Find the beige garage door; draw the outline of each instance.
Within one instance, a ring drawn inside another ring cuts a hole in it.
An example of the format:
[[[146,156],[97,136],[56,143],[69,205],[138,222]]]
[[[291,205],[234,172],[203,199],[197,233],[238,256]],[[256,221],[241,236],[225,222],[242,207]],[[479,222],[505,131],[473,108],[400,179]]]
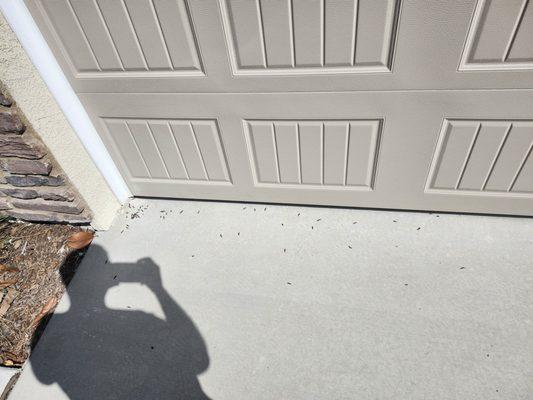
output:
[[[131,189],[134,195],[371,207],[533,215],[533,3],[525,0],[66,0],[27,0],[28,6]]]

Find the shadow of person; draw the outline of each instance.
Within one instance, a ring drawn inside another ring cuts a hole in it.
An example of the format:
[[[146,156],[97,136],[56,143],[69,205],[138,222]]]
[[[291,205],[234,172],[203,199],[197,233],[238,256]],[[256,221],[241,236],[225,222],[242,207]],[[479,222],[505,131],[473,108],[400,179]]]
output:
[[[135,263],[108,263],[106,251],[98,245],[92,245],[68,290],[71,305],[67,312],[54,314],[31,357],[31,365],[35,375],[43,384],[57,383],[70,399],[209,399],[200,386],[197,376],[208,368],[209,359],[205,343],[190,317],[175,302],[162,285],[158,266],[149,258],[142,259]],[[143,311],[133,310],[117,310],[106,307],[104,299],[107,290],[121,282],[140,282],[153,291],[159,301],[165,316],[165,321]]]

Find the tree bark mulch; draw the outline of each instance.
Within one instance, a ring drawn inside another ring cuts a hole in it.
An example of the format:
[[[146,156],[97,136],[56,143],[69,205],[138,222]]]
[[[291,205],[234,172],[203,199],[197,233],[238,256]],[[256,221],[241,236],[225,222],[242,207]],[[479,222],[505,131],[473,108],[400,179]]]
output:
[[[79,250],[76,242],[72,243],[72,237],[87,235],[78,233],[83,230],[78,226],[63,224],[53,224],[31,223],[3,219],[0,223],[0,365],[19,367],[29,356],[31,348],[44,328],[46,320],[55,308],[84,253],[83,249]]]

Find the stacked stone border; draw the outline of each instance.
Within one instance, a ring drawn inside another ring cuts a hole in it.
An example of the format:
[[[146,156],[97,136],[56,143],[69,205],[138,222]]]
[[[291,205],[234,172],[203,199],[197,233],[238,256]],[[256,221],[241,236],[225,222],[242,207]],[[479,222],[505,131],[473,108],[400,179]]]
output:
[[[84,202],[66,177],[51,154],[24,118],[20,111],[6,93],[0,87],[0,216],[7,216],[29,221],[85,224],[91,222],[91,215]]]

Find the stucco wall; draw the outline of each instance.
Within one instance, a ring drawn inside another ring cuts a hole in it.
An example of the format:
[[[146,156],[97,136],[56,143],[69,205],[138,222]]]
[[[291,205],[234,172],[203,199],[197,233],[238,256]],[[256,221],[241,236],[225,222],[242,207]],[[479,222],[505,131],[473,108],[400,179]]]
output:
[[[0,80],[42,140],[48,147],[63,170],[82,196],[93,213],[93,224],[96,229],[108,229],[121,204],[116,198],[86,151],[35,68],[24,51],[10,27],[0,13]]]

